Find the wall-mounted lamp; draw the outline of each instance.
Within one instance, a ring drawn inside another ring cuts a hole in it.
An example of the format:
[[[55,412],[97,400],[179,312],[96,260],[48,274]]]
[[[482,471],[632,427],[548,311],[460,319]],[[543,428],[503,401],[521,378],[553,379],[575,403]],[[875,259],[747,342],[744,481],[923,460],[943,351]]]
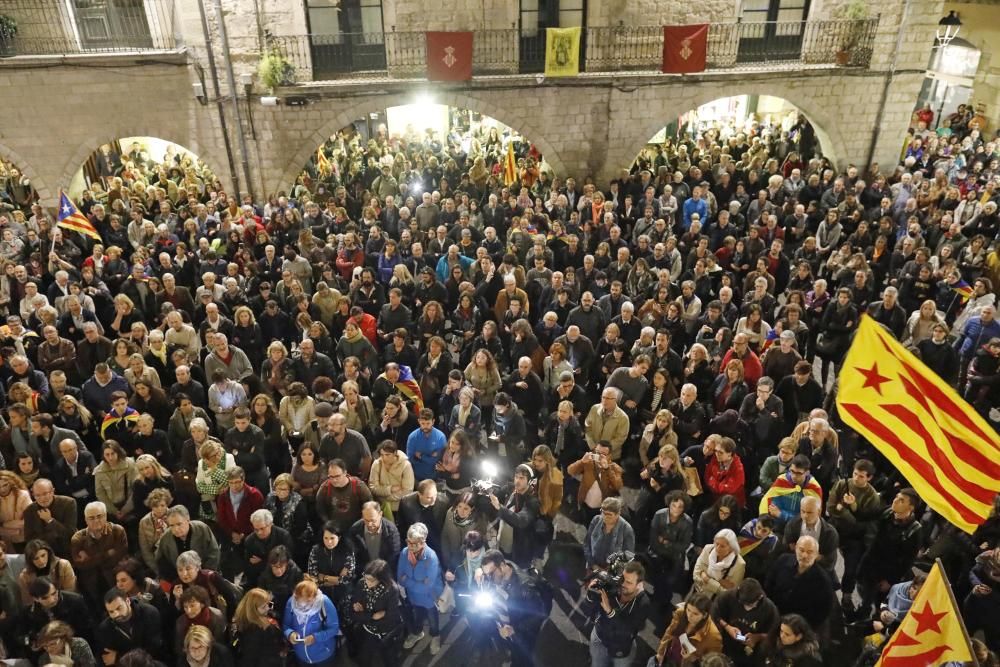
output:
[[[193,82],[192,85],[193,92],[196,99],[198,100],[200,104],[205,105],[207,102],[207,100],[203,83],[199,82]]]
[[[260,102],[262,106],[278,106],[279,102],[278,98],[274,96],[264,96],[260,98]]]
[[[958,36],[962,24],[959,17],[953,9],[947,16],[940,19],[936,33],[937,44],[941,47],[945,47]]]

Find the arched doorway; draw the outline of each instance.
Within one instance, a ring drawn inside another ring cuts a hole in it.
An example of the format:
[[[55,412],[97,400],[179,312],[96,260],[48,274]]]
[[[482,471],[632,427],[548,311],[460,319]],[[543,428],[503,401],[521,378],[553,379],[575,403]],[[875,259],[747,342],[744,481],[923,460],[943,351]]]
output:
[[[807,163],[814,159],[831,159],[828,139],[823,131],[809,120],[804,112],[788,100],[775,96],[747,94],[720,98],[710,101],[671,119],[649,139],[632,163],[633,171],[647,169],[655,174],[664,165],[676,171],[678,166],[697,162],[693,157],[700,154],[706,147],[721,146],[722,152],[728,152],[739,170],[767,170],[769,162],[777,160],[779,169],[789,158]]]
[[[289,196],[300,200],[307,198],[322,203],[331,197],[338,186],[347,188],[349,197],[367,206],[373,197],[381,203],[391,193],[399,205],[412,196],[417,204],[424,192],[440,192],[444,198],[462,192],[474,198],[487,191],[486,184],[494,179],[502,184],[530,187],[543,171],[549,177],[554,170],[546,161],[542,147],[517,130],[490,116],[471,109],[436,103],[429,98],[418,98],[415,102],[370,112],[332,133],[312,151],[288,190]]]
[[[18,211],[29,214],[32,205],[39,200],[39,195],[31,179],[18,164],[10,160],[0,158],[0,214],[9,212]]]
[[[92,199],[106,203],[121,199],[138,202],[148,210],[159,194],[152,189],[162,190],[168,200],[177,207],[184,206],[192,195],[201,201],[211,189],[221,189],[216,173],[193,152],[180,144],[153,136],[123,136],[104,143],[86,157],[69,181],[68,194],[76,199]],[[84,198],[85,190],[91,193]]]

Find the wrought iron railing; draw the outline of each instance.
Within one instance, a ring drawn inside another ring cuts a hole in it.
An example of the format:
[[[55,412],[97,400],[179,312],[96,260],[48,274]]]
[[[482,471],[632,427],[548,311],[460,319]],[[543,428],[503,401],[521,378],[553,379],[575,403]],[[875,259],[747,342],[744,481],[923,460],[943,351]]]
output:
[[[85,53],[104,53],[171,50],[176,47],[174,34],[175,3],[171,0],[56,0],[0,0],[0,14],[11,18],[18,24],[15,38],[0,44],[3,55],[59,55]]]
[[[878,18],[860,20],[828,20],[785,22],[746,22],[710,24],[707,42],[707,70],[767,69],[789,64],[867,67],[871,59]],[[387,33],[324,35],[306,35],[275,37],[273,43],[296,67],[298,80],[323,80],[354,77],[401,78],[422,76],[426,66],[425,33],[416,31],[395,31]],[[597,73],[660,71],[663,51],[663,29],[659,26],[611,26],[588,28],[583,35],[581,71]],[[477,30],[474,36],[473,75],[542,72],[544,63],[544,31],[527,35],[517,29]]]

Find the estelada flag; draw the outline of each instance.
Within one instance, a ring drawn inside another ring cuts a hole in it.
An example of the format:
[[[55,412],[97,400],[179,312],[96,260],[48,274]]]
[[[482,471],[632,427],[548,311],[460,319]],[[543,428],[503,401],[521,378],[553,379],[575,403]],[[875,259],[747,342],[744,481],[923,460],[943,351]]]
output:
[[[876,667],[922,667],[952,663],[967,663],[973,660],[968,638],[958,609],[954,602],[950,586],[938,561],[915,597],[911,607],[894,634],[885,645]]]
[[[865,314],[862,319],[838,377],[839,389],[836,400],[839,414],[844,421],[877,447],[904,476],[929,507],[966,532],[971,534],[990,514],[995,496],[1000,490],[1000,438],[984,419],[948,385],[893,338],[891,334]]]
[[[662,69],[662,73],[692,73],[704,71],[706,67],[707,49],[708,24],[695,24],[679,26],[663,26],[664,35]]]
[[[102,238],[88,218],[81,213],[66,194],[60,190],[60,197],[59,208],[57,216],[57,226],[61,228],[77,232],[90,237],[98,241],[102,241]]]
[[[517,172],[515,156],[514,154],[512,141],[508,141],[504,162],[503,171],[503,177],[505,186],[509,186],[517,180]]]
[[[333,171],[331,162],[330,161],[325,154],[323,146],[319,146],[317,150],[316,160],[318,173],[321,178],[326,178],[332,175]]]
[[[581,30],[579,26],[569,28],[546,28],[545,77],[561,77],[576,76],[579,72]]]
[[[464,32],[426,31],[427,79],[433,81],[464,81],[472,78],[473,45],[473,35],[472,31]]]

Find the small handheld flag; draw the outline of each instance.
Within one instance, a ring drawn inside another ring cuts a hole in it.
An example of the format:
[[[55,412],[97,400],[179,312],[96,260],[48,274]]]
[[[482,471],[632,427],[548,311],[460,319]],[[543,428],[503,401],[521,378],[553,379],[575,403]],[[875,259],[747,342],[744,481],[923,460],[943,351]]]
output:
[[[973,288],[962,278],[958,282],[952,285],[953,290],[962,297],[963,303],[967,302],[972,296],[974,292]]]
[[[968,663],[974,661],[967,633],[948,580],[938,560],[914,599],[910,609],[891,638],[885,645],[876,667],[921,667],[951,663]]]
[[[89,219],[80,212],[66,194],[60,190],[60,200],[57,218],[57,226],[63,229],[77,232],[92,238],[97,241],[103,240],[100,235]]]
[[[507,149],[504,161],[503,173],[504,185],[509,186],[517,180],[517,174],[516,163],[514,154],[512,141],[508,142]]]

